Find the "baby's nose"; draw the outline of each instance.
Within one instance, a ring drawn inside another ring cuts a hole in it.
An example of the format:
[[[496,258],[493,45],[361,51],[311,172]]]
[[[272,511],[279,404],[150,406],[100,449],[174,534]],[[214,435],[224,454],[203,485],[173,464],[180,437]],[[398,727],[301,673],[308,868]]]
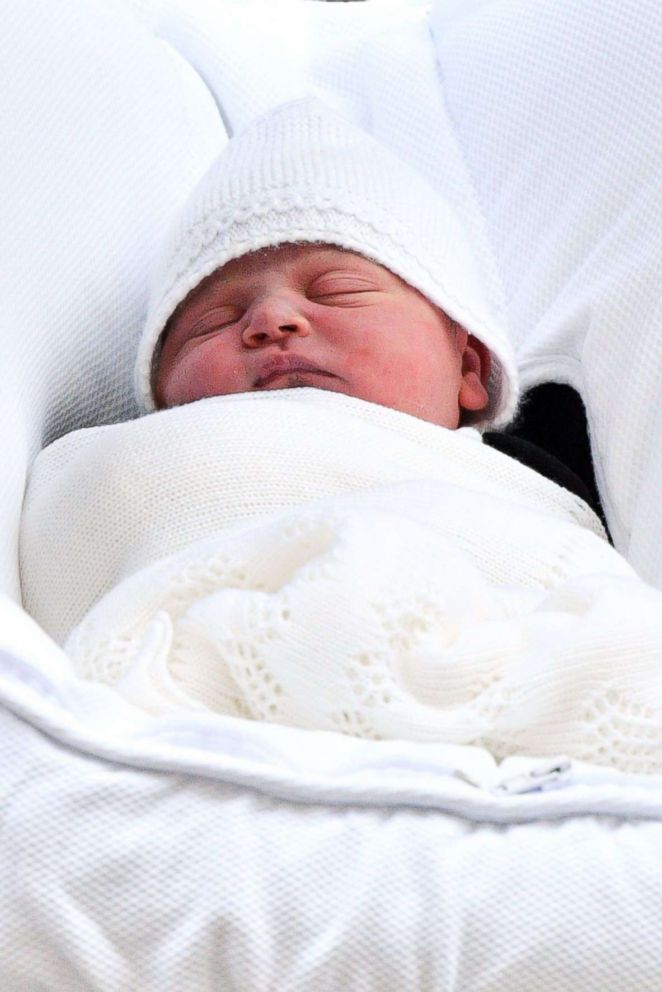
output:
[[[310,326],[302,307],[296,299],[280,294],[272,294],[262,298],[251,305],[248,315],[248,320],[243,337],[247,344],[255,344],[268,339],[281,337],[288,333],[295,332],[306,335],[310,332]]]

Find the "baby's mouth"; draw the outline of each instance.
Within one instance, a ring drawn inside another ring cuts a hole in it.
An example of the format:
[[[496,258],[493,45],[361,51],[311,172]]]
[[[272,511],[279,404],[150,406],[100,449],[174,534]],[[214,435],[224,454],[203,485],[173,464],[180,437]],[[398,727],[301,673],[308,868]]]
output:
[[[286,379],[285,385],[280,388],[289,388],[309,385],[309,380],[313,377],[335,377],[330,373],[321,370],[305,369],[295,369],[297,370],[276,371],[265,377],[258,379],[255,385],[256,389],[265,388],[277,380]]]

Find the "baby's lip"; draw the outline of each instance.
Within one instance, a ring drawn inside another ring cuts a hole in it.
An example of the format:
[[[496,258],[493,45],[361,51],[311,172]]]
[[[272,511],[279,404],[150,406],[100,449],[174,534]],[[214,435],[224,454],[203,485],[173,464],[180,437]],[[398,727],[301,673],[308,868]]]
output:
[[[333,374],[323,370],[309,362],[295,356],[287,356],[281,355],[267,360],[262,367],[260,374],[253,386],[258,387],[265,385],[272,379],[282,374],[290,373],[299,371],[314,372],[329,376]]]

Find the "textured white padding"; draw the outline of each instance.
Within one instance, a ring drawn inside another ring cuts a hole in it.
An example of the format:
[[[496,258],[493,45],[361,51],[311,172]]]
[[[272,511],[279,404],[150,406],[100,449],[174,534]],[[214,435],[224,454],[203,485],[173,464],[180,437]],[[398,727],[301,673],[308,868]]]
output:
[[[525,387],[548,379],[571,383],[579,390],[586,406],[597,479],[616,546],[649,582],[662,586],[662,457],[662,250],[660,162],[662,158],[662,7],[655,0],[531,3],[513,1],[450,3],[436,0],[431,21],[448,105],[474,181],[506,287],[511,330]]]
[[[155,36],[156,25],[139,19],[129,3],[69,0],[63,3],[7,5],[3,11],[0,53],[5,81],[0,102],[0,125],[4,139],[0,151],[0,270],[2,274],[0,430],[0,587],[17,597],[16,536],[26,468],[42,444],[75,427],[134,415],[131,370],[147,297],[147,272],[170,217],[226,138],[211,95],[191,67],[169,46]]]
[[[310,740],[292,741],[289,767],[275,748],[236,739],[235,771],[229,773],[218,759],[204,770],[205,730],[171,727],[172,752],[182,754],[181,771],[163,771],[138,737],[133,753],[84,754],[95,742],[65,747],[7,709],[0,713],[3,748],[3,788],[12,799],[3,810],[3,851],[0,866],[0,972],[6,992],[117,992],[121,990],[197,992],[273,992],[337,992],[338,988],[368,992],[521,992],[565,992],[578,987],[609,992],[658,992],[662,961],[659,944],[662,892],[659,858],[662,835],[658,798],[616,784],[578,788],[569,804],[561,790],[542,796],[501,798],[452,779],[427,754],[428,776],[405,763],[400,803],[381,784],[397,761],[398,748],[374,758],[375,770],[359,767],[353,790],[341,784],[353,762],[344,747],[342,771],[326,765],[326,789],[298,769],[314,763]],[[273,762],[271,777],[258,786],[250,784],[250,763]],[[363,749],[385,746],[362,741]]]

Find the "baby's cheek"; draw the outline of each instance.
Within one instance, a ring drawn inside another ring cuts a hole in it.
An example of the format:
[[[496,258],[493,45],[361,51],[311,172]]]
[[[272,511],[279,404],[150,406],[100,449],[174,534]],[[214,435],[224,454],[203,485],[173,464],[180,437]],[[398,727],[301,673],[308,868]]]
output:
[[[241,367],[235,362],[224,361],[221,357],[203,349],[199,349],[195,354],[185,356],[175,361],[164,376],[162,394],[166,406],[179,405],[207,397],[242,391],[246,388]]]
[[[383,352],[373,359],[371,366],[381,382],[384,386],[405,393],[418,386],[422,373],[425,374],[428,363],[421,363],[418,358],[407,352],[403,353],[396,349],[391,349],[387,352]]]
[[[376,328],[368,327],[362,334],[354,336],[346,351],[346,357],[355,370],[376,370],[383,374],[392,366],[392,357],[394,352],[399,350],[398,346],[395,347],[390,335],[380,327]]]

